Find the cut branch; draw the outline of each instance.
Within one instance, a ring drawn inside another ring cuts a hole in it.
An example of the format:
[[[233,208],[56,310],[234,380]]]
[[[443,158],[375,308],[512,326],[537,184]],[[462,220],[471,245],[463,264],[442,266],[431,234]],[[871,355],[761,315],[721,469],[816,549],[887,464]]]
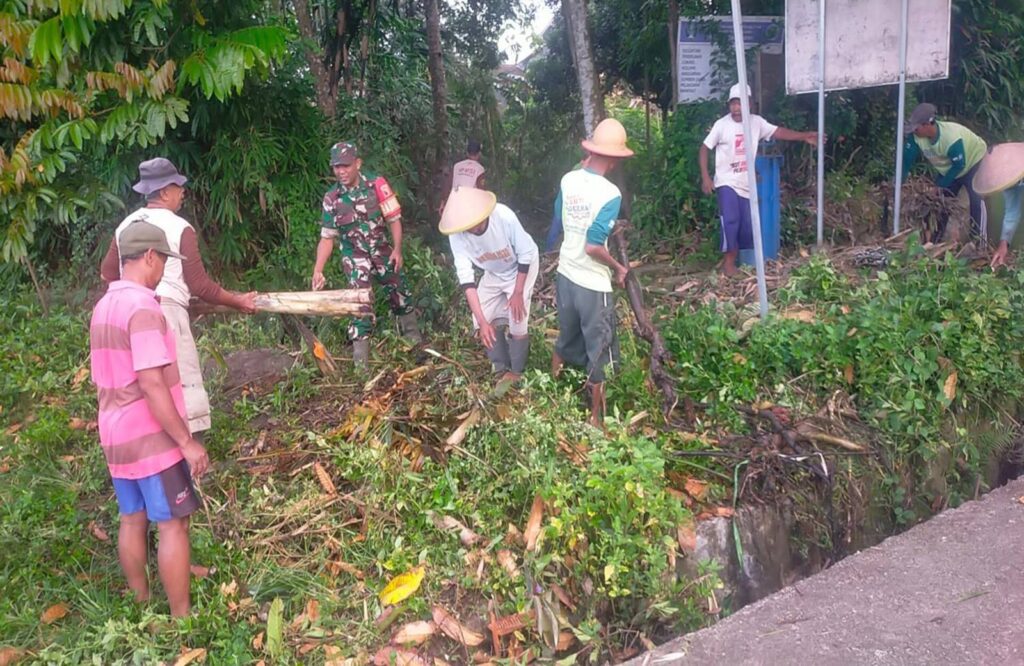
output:
[[[678,398],[675,388],[675,381],[668,373],[665,366],[671,359],[659,332],[653,324],[645,307],[641,286],[635,275],[631,271],[626,278],[626,293],[635,317],[640,337],[647,341],[651,346],[650,371],[651,379],[662,394],[662,412],[667,419],[678,403]],[[622,230],[612,236],[612,245],[619,262],[625,266],[629,267],[628,243]]]
[[[256,294],[255,305],[260,312],[265,312],[309,316],[336,316],[371,315],[373,310],[372,303],[372,294],[370,289],[346,289],[339,290],[308,292],[271,292]],[[197,301],[190,306],[190,311],[193,315],[223,313],[238,313],[234,309],[223,306],[212,305]]]

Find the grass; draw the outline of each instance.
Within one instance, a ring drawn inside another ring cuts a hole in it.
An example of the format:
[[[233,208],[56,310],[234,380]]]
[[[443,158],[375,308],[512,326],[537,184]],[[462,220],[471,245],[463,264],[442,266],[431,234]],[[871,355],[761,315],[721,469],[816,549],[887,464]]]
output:
[[[276,663],[320,663],[331,653],[364,660],[387,642],[400,623],[430,618],[432,606],[441,605],[483,631],[489,604],[501,616],[531,609],[535,592],[559,585],[577,606],[562,611],[563,631],[577,626],[578,636],[566,653],[603,654],[638,640],[640,628],[655,636],[708,622],[700,601],[710,583],[690,587],[667,567],[675,555],[675,528],[689,513],[666,489],[660,446],[625,425],[635,412],[654,404],[653,398],[626,385],[643,381],[643,370],[624,373],[614,389],[622,397],[607,436],[587,426],[575,376],[556,382],[538,369],[549,361],[539,350],[522,389],[494,399],[484,357],[469,340],[464,321],[448,334],[433,332],[435,354],[413,353],[387,329],[377,337],[378,368],[386,370],[365,393],[366,376],[321,377],[304,357],[282,382],[247,392],[216,410],[207,444],[216,467],[200,485],[207,507],[193,516],[193,561],[214,571],[193,581],[194,617],[171,622],[157,582],[152,602],[140,605],[128,600],[116,556],[117,509],[94,431],[81,426],[95,420],[94,393],[82,370],[87,364],[87,314],[59,309],[47,320],[24,299],[11,306],[0,330],[0,343],[15,353],[5,356],[0,479],[0,588],[16,591],[0,598],[0,645],[20,649],[33,660],[50,663],[152,663],[172,660],[188,648],[205,648],[215,663],[249,663],[273,657]],[[276,318],[220,320],[200,327],[203,357],[227,365],[235,350],[281,346],[285,330]],[[381,626],[378,593],[390,579],[421,563],[428,568],[422,588],[401,606],[399,618]],[[528,553],[520,537],[537,494],[547,507],[538,549]],[[284,644],[279,654],[268,654],[268,611],[275,598],[283,600]],[[481,409],[484,422],[453,448],[443,444],[468,411]],[[457,642],[437,637],[429,650],[458,664],[470,656]],[[480,537],[469,547],[436,522],[454,517]],[[519,649],[546,649],[536,631],[520,632]],[[318,329],[329,348],[342,349],[339,326]],[[69,613],[49,624],[41,620],[44,610],[63,603]],[[623,351],[638,369],[636,342],[627,334]],[[338,493],[326,491],[313,466],[326,472]],[[567,455],[569,442],[590,460],[586,466]],[[224,399],[215,381],[210,383],[215,402]],[[537,332],[535,350],[549,346]],[[511,554],[511,571],[498,562]]]

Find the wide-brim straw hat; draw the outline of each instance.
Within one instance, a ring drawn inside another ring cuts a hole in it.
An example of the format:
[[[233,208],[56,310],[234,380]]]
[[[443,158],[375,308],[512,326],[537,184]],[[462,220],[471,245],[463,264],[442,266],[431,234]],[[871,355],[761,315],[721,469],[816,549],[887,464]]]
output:
[[[581,142],[582,147],[590,153],[610,157],[632,157],[635,153],[627,147],[627,133],[622,124],[617,120],[609,118],[600,122],[595,129],[592,137]]]
[[[486,190],[463,186],[457,186],[450,194],[445,205],[439,225],[439,232],[445,235],[449,235],[465,231],[477,225],[489,217],[497,203],[496,195],[492,192]]]
[[[983,159],[973,179],[973,187],[978,194],[985,195],[1000,192],[1014,185],[1024,179],[1024,142],[996,144]]]

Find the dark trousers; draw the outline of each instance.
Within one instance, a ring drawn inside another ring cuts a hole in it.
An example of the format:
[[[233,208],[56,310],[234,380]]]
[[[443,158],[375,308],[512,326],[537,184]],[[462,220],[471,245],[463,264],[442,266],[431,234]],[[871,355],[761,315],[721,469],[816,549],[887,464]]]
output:
[[[980,238],[982,225],[987,223],[984,200],[973,188],[973,180],[975,173],[980,166],[981,161],[967,172],[958,178],[947,188],[940,189],[943,196],[954,199],[959,196],[960,189],[966,187],[968,194],[970,209],[970,221],[971,225],[970,234],[971,241]],[[938,223],[931,241],[935,243],[941,242],[944,237],[949,218],[949,210],[943,210],[939,215]]]

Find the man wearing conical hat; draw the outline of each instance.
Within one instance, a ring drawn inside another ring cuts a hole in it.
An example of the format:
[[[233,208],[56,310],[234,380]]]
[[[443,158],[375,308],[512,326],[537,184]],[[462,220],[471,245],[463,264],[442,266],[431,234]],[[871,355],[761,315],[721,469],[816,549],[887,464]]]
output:
[[[991,261],[992,269],[1006,263],[1009,251],[1009,247],[1021,218],[1021,198],[1024,193],[1024,143],[1007,143],[994,146],[977,169],[972,182],[973,189],[980,197],[1002,192],[1004,200],[1004,213],[1000,241]]]
[[[954,122],[936,119],[937,109],[933,104],[923,103],[915,107],[904,127],[907,137],[903,150],[903,179],[905,180],[918,157],[923,156],[939,174],[934,183],[944,197],[956,198],[961,189],[966,187],[970,205],[971,239],[979,238],[986,230],[984,198],[973,188],[973,179],[986,154],[987,146],[983,139],[966,127]],[[944,236],[949,217],[949,211],[943,208],[931,241],[940,242]]]
[[[720,216],[721,250],[724,256],[723,273],[733,276],[737,271],[736,262],[740,249],[754,249],[748,178],[748,165],[756,155],[757,145],[763,140],[803,141],[811,145],[817,145],[817,132],[799,132],[772,124],[758,114],[751,114],[751,129],[755,136],[750,142],[745,139],[742,120],[741,87],[737,84],[730,89],[728,105],[730,112],[715,122],[699,149],[699,165],[702,177],[702,190],[706,195],[715,192]],[[707,167],[709,150],[715,150],[715,173],[713,181]],[[750,97],[750,89],[748,85],[745,96]]]
[[[449,196],[439,226],[440,233],[448,236],[458,280],[463,290],[482,343],[496,373],[500,373],[504,380],[517,380],[525,370],[529,348],[528,321],[532,294],[539,267],[539,251],[536,243],[524,229],[514,212],[506,206],[497,202],[493,192],[457,184]],[[475,280],[474,266],[484,272],[478,284]]]
[[[565,362],[587,370],[587,390],[590,396],[592,423],[600,428],[604,420],[606,367],[618,361],[618,347],[612,283],[623,286],[629,269],[615,260],[608,250],[608,240],[617,219],[621,202],[620,190],[606,177],[623,159],[634,155],[626,145],[627,137],[623,124],[614,119],[604,119],[595,129],[591,138],[581,141],[589,156],[584,167],[565,174],[561,180],[559,193],[555,203],[555,222],[561,222],[564,236],[559,253],[556,296],[559,320],[559,333],[552,360],[552,372],[557,375]]]

